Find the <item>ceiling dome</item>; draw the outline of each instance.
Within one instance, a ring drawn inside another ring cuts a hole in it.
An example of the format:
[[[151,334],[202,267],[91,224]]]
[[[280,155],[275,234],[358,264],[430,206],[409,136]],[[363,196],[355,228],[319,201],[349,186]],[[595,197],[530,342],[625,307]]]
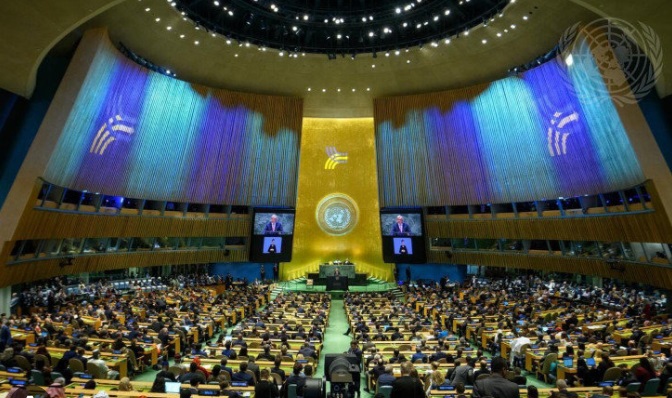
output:
[[[489,21],[503,10],[506,5],[516,0],[289,0],[175,0],[170,3],[185,16],[204,28],[232,39],[262,47],[268,47],[295,53],[321,53],[333,58],[337,55],[372,53],[416,46],[435,40],[443,39],[457,35],[479,24],[487,25]]]

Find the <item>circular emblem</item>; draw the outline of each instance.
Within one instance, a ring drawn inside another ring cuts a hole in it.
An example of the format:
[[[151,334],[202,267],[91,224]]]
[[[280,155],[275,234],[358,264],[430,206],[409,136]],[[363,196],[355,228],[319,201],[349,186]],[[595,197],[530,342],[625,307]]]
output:
[[[358,217],[358,208],[354,200],[345,194],[335,193],[326,196],[319,202],[316,208],[316,219],[319,226],[325,233],[336,236],[344,235],[348,233],[354,228],[357,223]]]
[[[653,28],[640,22],[638,26],[616,18],[596,19],[581,28],[581,23],[576,24],[565,31],[559,43],[559,54],[567,60],[571,59],[571,63],[579,65],[575,73],[582,78],[582,85],[590,88],[583,87],[577,90],[577,95],[583,98],[614,101],[620,105],[635,103],[648,94],[654,87],[662,72],[663,64],[663,53],[660,39]],[[585,34],[585,40],[575,40],[581,31]],[[597,65],[601,73],[596,71],[592,64]]]

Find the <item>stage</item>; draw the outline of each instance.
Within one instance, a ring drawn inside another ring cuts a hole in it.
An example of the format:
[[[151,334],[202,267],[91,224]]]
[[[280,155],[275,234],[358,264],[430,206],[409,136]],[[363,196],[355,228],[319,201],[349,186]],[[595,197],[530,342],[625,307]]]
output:
[[[280,291],[305,292],[327,292],[339,298],[346,291],[340,290],[336,290],[326,291],[326,282],[321,284],[316,284],[314,279],[312,284],[308,282],[310,278],[303,277],[289,281],[284,281],[276,282],[273,290],[277,292]],[[379,292],[393,290],[397,288],[396,283],[391,283],[374,278],[367,278],[365,277],[362,283],[356,285],[351,282],[348,291],[353,292]]]

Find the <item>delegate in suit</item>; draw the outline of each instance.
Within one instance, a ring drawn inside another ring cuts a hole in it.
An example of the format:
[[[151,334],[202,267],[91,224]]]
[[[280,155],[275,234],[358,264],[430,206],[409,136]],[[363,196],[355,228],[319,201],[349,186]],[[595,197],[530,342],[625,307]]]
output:
[[[410,228],[408,224],[404,222],[404,220],[403,216],[399,215],[396,217],[396,221],[397,222],[392,225],[391,235],[396,236],[410,236],[411,232]]]
[[[278,218],[277,215],[273,214],[271,217],[271,221],[267,223],[264,230],[264,234],[267,235],[280,235],[283,231],[282,223],[278,222]]]

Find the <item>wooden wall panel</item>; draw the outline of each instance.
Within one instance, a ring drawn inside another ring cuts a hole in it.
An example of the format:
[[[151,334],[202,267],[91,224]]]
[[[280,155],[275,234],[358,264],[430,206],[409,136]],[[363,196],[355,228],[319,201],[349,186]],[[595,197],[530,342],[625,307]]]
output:
[[[9,265],[3,265],[0,274],[0,287],[50,278],[61,275],[96,272],[133,267],[146,267],[167,265],[196,264],[219,262],[244,262],[249,261],[247,250],[231,250],[227,251],[221,250],[167,250],[165,251],[137,251],[137,252],[79,256],[74,259],[72,266],[61,267],[59,263],[64,259],[60,258],[52,258]]]
[[[161,236],[176,237],[229,237],[249,236],[251,229],[251,216],[244,218],[225,219],[217,218],[210,219],[183,217],[150,217],[119,215],[115,216],[97,214],[73,213],[33,209],[29,209],[26,213],[15,233],[13,240],[101,237],[157,237]]]
[[[459,238],[463,237],[478,238],[537,239],[560,240],[591,240],[595,241],[660,242],[672,243],[672,229],[666,219],[656,212],[642,213],[589,217],[559,218],[474,220],[446,220],[442,221],[428,220],[426,224],[427,228],[427,236],[434,238]]]

